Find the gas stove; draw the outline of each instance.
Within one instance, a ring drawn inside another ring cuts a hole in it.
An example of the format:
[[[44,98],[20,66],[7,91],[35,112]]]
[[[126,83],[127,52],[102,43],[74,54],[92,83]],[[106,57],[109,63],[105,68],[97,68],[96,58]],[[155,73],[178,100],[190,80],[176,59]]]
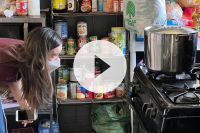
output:
[[[136,113],[137,118],[141,125],[145,128],[147,132],[152,133],[200,133],[200,128],[199,124],[200,120],[200,87],[196,84],[197,80],[192,76],[190,74],[168,75],[166,76],[162,74],[160,75],[149,73],[147,69],[144,64],[143,64],[136,67],[134,71],[134,76],[133,81],[134,79],[133,91],[131,97],[131,104],[134,109]]]

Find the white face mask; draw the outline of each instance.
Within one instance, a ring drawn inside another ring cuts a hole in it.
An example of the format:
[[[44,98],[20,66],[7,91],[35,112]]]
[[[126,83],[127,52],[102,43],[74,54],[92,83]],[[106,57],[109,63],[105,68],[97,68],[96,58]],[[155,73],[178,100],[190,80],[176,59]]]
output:
[[[60,58],[56,58],[58,59],[52,61],[48,61],[48,68],[50,72],[52,72],[59,68],[60,66]]]

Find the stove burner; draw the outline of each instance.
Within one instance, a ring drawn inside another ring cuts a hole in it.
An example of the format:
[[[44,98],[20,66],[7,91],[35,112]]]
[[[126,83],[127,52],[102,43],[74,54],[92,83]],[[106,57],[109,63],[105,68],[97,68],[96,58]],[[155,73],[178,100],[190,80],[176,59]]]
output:
[[[185,94],[184,93],[182,100],[182,101],[189,102],[198,102],[199,101],[199,97],[194,93],[196,92],[189,92]]]
[[[163,90],[162,90],[163,92],[170,101],[175,104],[199,104],[200,102],[200,91],[195,89],[196,88],[189,88],[187,84],[186,85],[185,83],[183,88],[176,87],[178,86],[169,85],[165,84],[164,86],[163,84]]]
[[[147,74],[147,75],[150,79],[164,81],[168,81],[183,80],[192,79],[196,79],[196,78],[193,74],[189,73],[176,74],[172,73],[165,73],[167,74],[163,73],[160,73],[150,72],[150,70]]]

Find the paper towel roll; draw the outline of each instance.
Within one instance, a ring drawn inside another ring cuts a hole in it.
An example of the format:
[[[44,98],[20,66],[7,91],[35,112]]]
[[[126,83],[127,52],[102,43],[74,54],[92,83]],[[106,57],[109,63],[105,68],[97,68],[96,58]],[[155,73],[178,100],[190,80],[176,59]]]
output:
[[[40,15],[40,0],[28,0],[28,15]]]

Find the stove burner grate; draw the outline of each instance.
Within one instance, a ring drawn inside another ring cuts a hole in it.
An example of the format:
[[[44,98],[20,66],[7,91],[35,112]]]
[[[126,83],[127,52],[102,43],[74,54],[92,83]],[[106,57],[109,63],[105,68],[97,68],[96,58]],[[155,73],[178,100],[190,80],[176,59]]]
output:
[[[200,90],[194,88],[190,88],[186,85],[188,84],[184,84],[184,88],[180,88],[176,86],[166,84],[164,85],[163,86],[163,90],[162,90],[165,95],[168,99],[170,99],[171,102],[175,104],[200,104]]]

